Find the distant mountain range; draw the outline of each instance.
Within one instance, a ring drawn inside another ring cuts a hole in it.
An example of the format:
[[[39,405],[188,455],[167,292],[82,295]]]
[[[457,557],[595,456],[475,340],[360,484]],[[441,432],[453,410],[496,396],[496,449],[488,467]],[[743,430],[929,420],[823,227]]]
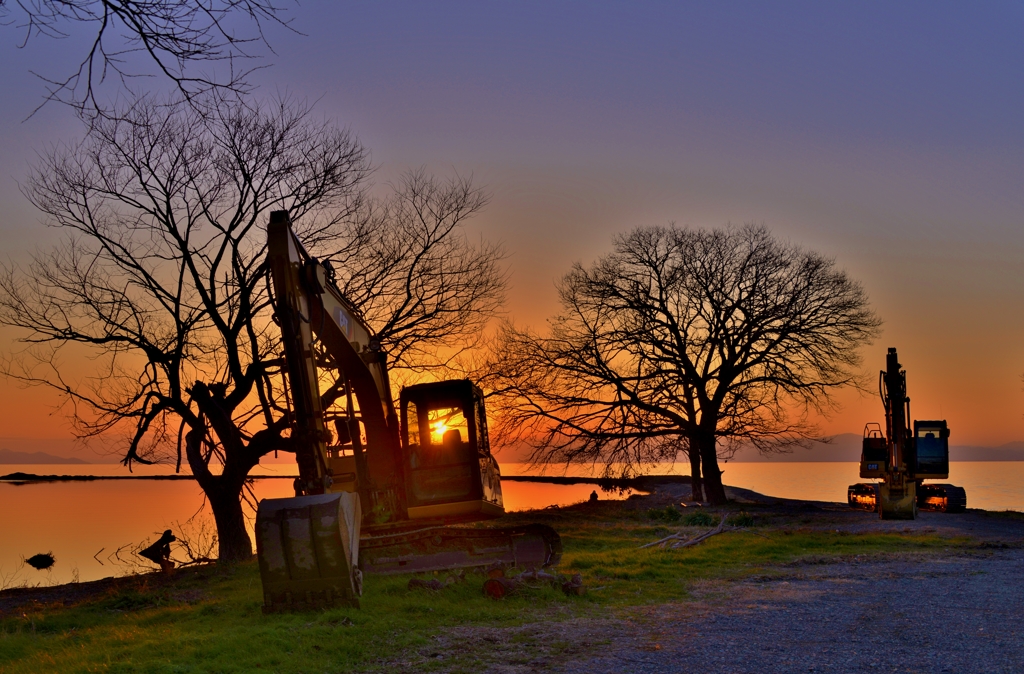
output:
[[[862,436],[852,433],[834,435],[829,443],[815,442],[808,448],[794,448],[791,452],[763,455],[751,445],[742,446],[730,460],[738,462],[858,462],[860,458]],[[950,446],[950,461],[1024,461],[1024,442],[1018,441],[994,447],[987,447],[954,445]]]
[[[74,463],[97,464],[116,464],[122,456],[112,451],[109,442],[104,439],[92,439],[92,441],[81,441],[72,437],[58,438],[29,438],[10,436],[0,436],[0,447],[7,452],[31,455],[42,454],[52,457],[47,463],[67,464]],[[6,464],[23,462],[19,460],[4,458],[0,454],[0,463]]]
[[[86,464],[91,463],[78,458],[66,458],[43,452],[29,452],[17,451],[6,449],[0,449],[0,464]]]

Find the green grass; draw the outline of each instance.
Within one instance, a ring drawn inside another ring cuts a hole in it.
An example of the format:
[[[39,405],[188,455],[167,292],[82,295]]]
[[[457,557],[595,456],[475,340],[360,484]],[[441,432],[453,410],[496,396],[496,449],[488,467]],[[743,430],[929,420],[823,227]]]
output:
[[[465,581],[438,592],[407,589],[408,576],[367,578],[361,609],[331,610],[314,613],[262,615],[259,573],[254,562],[181,577],[171,586],[144,582],[75,606],[42,606],[0,619],[0,673],[51,671],[116,672],[329,672],[402,668],[396,662],[418,670],[444,667],[472,671],[475,657],[486,657],[487,644],[461,647],[443,646],[445,634],[462,626],[508,629],[527,659],[534,645],[558,652],[557,644],[540,633],[516,632],[515,628],[540,621],[558,621],[607,614],[609,610],[645,604],[687,600],[689,586],[700,579],[734,579],[783,573],[788,564],[894,552],[925,553],[959,543],[933,536],[886,534],[852,535],[761,527],[721,534],[696,547],[677,550],[638,547],[678,530],[681,525],[652,521],[643,513],[629,513],[611,505],[582,513],[564,510],[509,517],[509,521],[547,521],[561,532],[565,549],[562,573],[581,573],[590,590],[584,597],[569,597],[545,585],[497,602],[482,596],[483,576],[470,574]]]
[[[592,593],[592,601],[607,605],[630,605],[688,599],[687,586],[694,581],[704,579],[739,579],[750,576],[768,576],[785,572],[785,566],[795,562],[824,563],[854,557],[893,553],[926,553],[963,545],[974,545],[967,539],[951,539],[928,535],[890,534],[852,534],[801,529],[776,529],[755,526],[748,530],[727,532],[709,539],[696,547],[675,550],[654,547],[641,550],[639,546],[681,530],[694,535],[707,531],[708,527],[685,528],[679,525],[651,523],[646,517],[633,521],[596,522],[567,520],[556,525],[566,549],[562,572],[581,572],[589,586],[604,586],[603,590]],[[756,525],[756,518],[744,513],[735,513],[726,520],[744,526]]]
[[[275,672],[348,671],[356,667],[368,667],[401,652],[430,646],[430,634],[439,627],[473,623],[514,626],[539,607],[567,601],[559,592],[543,587],[528,596],[495,603],[481,596],[482,577],[436,593],[406,590],[407,577],[369,579],[363,600],[364,608],[266,616],[261,613],[260,579],[255,563],[247,563],[205,579],[202,599],[180,598],[181,588],[153,590],[131,589],[91,604],[69,608],[43,608],[3,620],[0,638],[0,672],[78,671],[123,672],[247,672],[261,669]]]

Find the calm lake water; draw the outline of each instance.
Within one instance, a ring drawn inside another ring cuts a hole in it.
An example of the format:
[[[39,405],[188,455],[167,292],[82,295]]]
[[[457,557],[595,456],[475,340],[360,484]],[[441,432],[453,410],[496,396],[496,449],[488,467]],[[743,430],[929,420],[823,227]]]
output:
[[[22,485],[0,484],[0,586],[91,580],[132,571],[131,566],[120,561],[115,554],[122,545],[121,559],[131,560],[130,549],[147,538],[152,540],[167,528],[200,540],[211,528],[211,519],[198,486],[190,481],[157,481],[142,480],[50,483]],[[780,497],[845,502],[847,485],[859,481],[856,463],[730,463],[722,465],[726,484]],[[966,488],[969,508],[1024,511],[1024,462],[953,462],[949,482]],[[594,488],[590,485],[554,485],[505,481],[502,486],[506,507],[509,511],[575,503],[586,499]],[[0,465],[0,473],[125,475],[124,469],[116,465],[60,465],[32,466]],[[264,479],[255,481],[255,498],[291,496],[290,479]],[[40,572],[22,564],[22,559],[41,552],[53,552],[57,562],[49,572]],[[294,465],[278,464],[258,467],[258,475],[294,475]],[[688,474],[687,464],[656,466],[650,474]],[[534,472],[523,464],[503,464],[504,475],[522,475]],[[167,474],[167,467],[137,467],[135,475]],[[602,498],[620,498],[626,495],[599,493]],[[586,470],[573,469],[569,475],[588,475]],[[545,474],[563,475],[562,469]]]

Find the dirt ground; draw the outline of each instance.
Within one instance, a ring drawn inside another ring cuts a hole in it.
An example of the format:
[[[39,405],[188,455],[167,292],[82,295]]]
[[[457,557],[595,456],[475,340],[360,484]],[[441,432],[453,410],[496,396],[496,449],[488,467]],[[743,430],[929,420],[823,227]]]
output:
[[[958,514],[923,512],[915,521],[881,521],[875,513],[853,510],[844,504],[775,499],[742,489],[727,488],[727,495],[772,528],[851,532],[927,533],[954,539],[973,538],[977,545],[927,553],[893,553],[853,559],[809,559],[783,567],[781,573],[735,581],[705,581],[690,589],[696,601],[658,605],[566,620],[564,616],[511,628],[461,626],[437,635],[434,645],[401,662],[411,672],[431,662],[436,671],[524,674],[528,672],[556,672],[566,674],[631,674],[702,673],[764,674],[806,672],[950,672],[965,673],[1024,672],[1024,515],[975,511]],[[642,509],[678,502],[690,496],[688,484],[662,483],[649,495],[631,498],[626,507]],[[454,649],[476,654],[470,669],[464,660],[445,667],[442,659]]]
[[[829,565],[810,569],[793,568],[792,573],[766,582],[709,583],[699,589],[697,606],[657,605],[609,629],[610,644],[589,656],[577,656],[552,670],[569,674],[695,672],[1024,672],[1024,590],[1024,554],[1020,549],[998,550],[969,556]]]
[[[748,505],[773,526],[851,532],[915,532],[954,538],[969,536],[982,543],[975,548],[928,555],[896,554],[854,561],[810,560],[789,566],[779,575],[735,581],[707,581],[693,588],[697,601],[634,609],[619,617],[575,622],[557,629],[557,639],[574,647],[521,665],[495,660],[481,670],[497,672],[561,672],[565,674],[656,674],[674,672],[730,673],[851,672],[1024,672],[1024,517],[978,511],[956,514],[924,512],[915,521],[880,521],[875,513],[851,510],[843,504],[779,500],[736,488],[727,490],[731,499]],[[689,494],[686,485],[663,485],[646,502],[674,501]],[[490,629],[488,638],[498,645],[508,639]]]

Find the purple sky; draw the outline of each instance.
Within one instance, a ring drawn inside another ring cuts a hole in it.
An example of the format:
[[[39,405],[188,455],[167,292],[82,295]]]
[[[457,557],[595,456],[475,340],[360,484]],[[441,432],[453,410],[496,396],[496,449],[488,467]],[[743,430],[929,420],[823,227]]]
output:
[[[828,254],[864,284],[885,323],[883,338],[865,352],[867,370],[882,368],[886,346],[897,346],[908,373],[916,418],[949,418],[954,444],[995,444],[1024,438],[1024,185],[1024,7],[1018,3],[685,3],[360,3],[308,2],[291,9],[299,35],[272,29],[270,67],[259,74],[260,91],[317,100],[320,113],[350,127],[372,151],[381,182],[413,166],[472,175],[494,195],[490,207],[472,224],[473,234],[504,241],[512,254],[513,285],[508,310],[518,323],[538,325],[556,309],[553,282],[576,260],[589,262],[609,249],[612,235],[639,225],[668,223],[704,226],[763,221],[780,235]],[[2,28],[0,195],[6,213],[0,225],[7,254],[18,258],[49,235],[17,189],[38,149],[51,140],[80,133],[68,112],[53,104],[24,122],[44,92],[27,70],[63,75],[83,45],[80,39],[32,41],[19,51],[14,28]],[[61,435],[59,421],[46,418],[45,397],[0,385],[0,435]],[[824,426],[830,432],[859,432],[864,422],[880,420],[880,403],[850,394],[844,412]]]

